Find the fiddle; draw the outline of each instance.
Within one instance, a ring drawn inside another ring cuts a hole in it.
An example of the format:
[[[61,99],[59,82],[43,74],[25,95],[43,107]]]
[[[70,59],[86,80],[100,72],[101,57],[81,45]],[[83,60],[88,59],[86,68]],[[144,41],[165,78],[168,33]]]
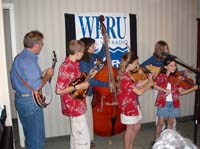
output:
[[[147,79],[148,78],[147,73],[145,73],[141,67],[137,69],[138,70],[132,71],[130,72],[131,78],[134,82],[135,82]]]
[[[149,74],[151,73],[154,74],[158,74],[160,71],[160,67],[155,66],[151,65],[148,65],[144,67],[139,67],[134,71],[132,71],[130,72],[132,80],[138,82],[136,81],[144,80],[149,78]]]
[[[189,89],[193,87],[194,85],[194,81],[193,79],[186,76],[185,76],[184,72],[180,71],[176,71],[176,72],[168,76],[168,80],[169,82],[173,82],[174,84],[174,81],[176,85],[180,85],[183,89]]]

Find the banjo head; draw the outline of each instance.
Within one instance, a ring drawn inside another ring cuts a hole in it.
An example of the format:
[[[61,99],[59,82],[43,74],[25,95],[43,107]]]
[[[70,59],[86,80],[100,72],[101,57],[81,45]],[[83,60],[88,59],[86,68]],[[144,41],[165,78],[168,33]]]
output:
[[[53,95],[52,88],[49,82],[47,82],[42,89],[42,94],[45,100],[44,101],[46,105],[47,103],[47,105],[51,103]]]

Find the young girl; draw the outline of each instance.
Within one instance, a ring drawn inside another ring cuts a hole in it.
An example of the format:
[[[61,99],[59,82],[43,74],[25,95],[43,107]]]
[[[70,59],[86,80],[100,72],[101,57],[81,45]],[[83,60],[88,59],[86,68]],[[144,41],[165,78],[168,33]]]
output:
[[[158,122],[156,128],[156,137],[157,139],[160,135],[161,129],[165,121],[167,121],[167,128],[169,129],[173,129],[173,122],[175,118],[180,116],[181,114],[180,106],[179,95],[182,95],[187,94],[198,89],[198,86],[196,85],[195,84],[192,88],[185,90],[181,87],[180,83],[178,83],[174,81],[169,81],[168,78],[175,73],[177,69],[175,60],[171,57],[168,57],[164,60],[163,65],[163,66],[160,73],[158,75],[155,80],[156,84],[154,86],[155,89],[158,89],[158,93],[155,105],[158,107],[157,110]]]
[[[166,57],[166,56],[161,53],[170,53],[171,50],[167,42],[162,40],[158,41],[157,41],[155,45],[153,55],[146,60],[141,64],[141,67],[147,67],[151,65],[156,67],[153,68],[157,68],[153,70],[159,71],[162,66],[163,66],[163,62]],[[157,90],[153,90],[153,98],[156,99],[157,95]],[[174,119],[173,125],[173,129],[176,129],[176,119]],[[157,125],[158,119],[157,115],[155,121],[156,121],[156,125]],[[162,128],[163,131],[166,127],[165,123]],[[156,76],[159,73],[155,72],[154,72]],[[155,109],[155,114],[157,110],[158,109]]]
[[[152,79],[150,80],[147,79],[139,82],[139,83],[133,81],[131,74],[132,71],[136,71],[137,70],[139,65],[138,58],[133,52],[129,52],[124,55],[123,56],[120,65],[118,75],[117,85],[118,87],[118,105],[120,110],[121,116],[120,114],[121,119],[121,123],[125,124],[126,125],[126,129],[124,137],[124,148],[127,149],[132,149],[135,139],[139,130],[141,126],[140,122],[142,118],[141,112],[139,106],[139,104],[137,100],[137,95],[142,95],[147,89],[153,85],[153,83]]]

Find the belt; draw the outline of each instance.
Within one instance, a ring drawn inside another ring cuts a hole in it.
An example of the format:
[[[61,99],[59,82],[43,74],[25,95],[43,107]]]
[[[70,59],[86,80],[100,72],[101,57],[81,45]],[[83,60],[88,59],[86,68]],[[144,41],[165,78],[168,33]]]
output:
[[[21,94],[22,97],[27,97],[31,96],[31,94]]]
[[[23,97],[29,97],[33,94],[29,94],[23,93],[23,94],[15,92],[17,93],[17,94]]]

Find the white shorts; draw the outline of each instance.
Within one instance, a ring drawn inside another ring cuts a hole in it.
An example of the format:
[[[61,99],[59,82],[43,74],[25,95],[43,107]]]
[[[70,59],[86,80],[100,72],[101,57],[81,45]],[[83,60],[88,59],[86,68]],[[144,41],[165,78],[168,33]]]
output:
[[[142,118],[142,116],[139,106],[137,106],[139,114],[140,115],[134,116],[129,116],[122,114],[120,114],[121,119],[121,123],[124,124],[135,124],[139,122]]]

